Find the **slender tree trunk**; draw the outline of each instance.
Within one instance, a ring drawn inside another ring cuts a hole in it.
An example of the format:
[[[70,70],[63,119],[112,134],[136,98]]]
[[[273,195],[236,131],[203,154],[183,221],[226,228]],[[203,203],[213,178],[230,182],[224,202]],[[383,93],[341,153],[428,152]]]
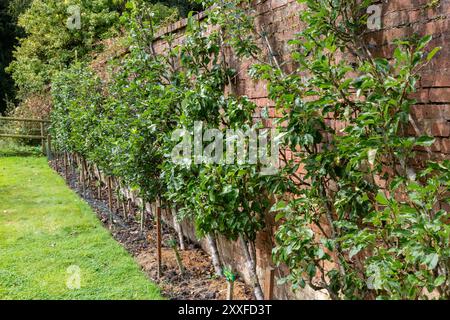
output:
[[[175,255],[176,259],[180,272],[181,275],[184,275],[185,273],[185,267],[184,267],[182,258],[179,252],[175,241],[174,244],[173,248]],[[171,239],[172,241],[174,240],[172,239]]]
[[[114,181],[114,187],[116,199],[116,209],[115,213],[118,215],[119,215],[121,204],[120,190],[120,186],[119,182],[117,178],[114,178],[113,183]]]
[[[242,235],[239,237],[242,249],[243,249],[246,262],[247,270],[249,271],[252,284],[254,288],[254,292],[256,300],[264,300],[264,296],[261,287],[257,274],[256,269],[256,263],[252,258],[251,254],[249,251],[248,244],[247,242]]]
[[[80,176],[79,172],[80,166],[79,157],[77,153],[75,153],[75,160],[74,158],[75,162],[75,171],[78,183],[80,183]]]
[[[100,201],[101,200],[102,194],[102,181],[100,172],[97,165],[95,163],[93,168],[95,179],[98,183],[97,186],[97,197]]]
[[[71,170],[72,176],[75,172],[75,164],[74,155],[75,154],[71,153],[69,159]]]
[[[68,180],[68,167],[67,152],[64,152],[64,171],[65,179]]]
[[[161,212],[161,199],[159,196],[158,201],[158,205],[156,213],[156,217],[157,235],[157,252],[158,272],[158,277],[159,279],[162,275],[162,239]]]
[[[125,221],[129,220],[128,219],[127,207],[125,203],[125,201],[123,201],[122,204],[122,208]]]
[[[223,271],[222,269],[218,251],[215,237],[212,234],[208,234],[207,237],[208,244],[210,248],[212,260],[216,275],[219,276],[223,276]]]
[[[108,203],[110,211],[110,221],[111,225],[113,223],[112,212],[113,208],[112,197],[112,184],[111,177],[108,177],[107,180],[108,198]]]
[[[251,264],[255,266],[255,271],[256,269],[256,248],[254,246],[253,242],[249,241],[245,241],[247,242],[247,246],[249,253]]]
[[[174,227],[177,233],[179,240],[180,246],[180,248],[182,251],[186,250],[184,238],[181,225],[179,222],[177,218],[177,211],[175,208],[170,211],[172,211],[173,221]]]
[[[131,199],[128,199],[127,205],[128,215],[131,215],[132,213],[132,208],[131,201],[132,203]]]
[[[146,203],[147,202],[143,199],[142,209],[141,214],[140,226],[140,230],[141,234],[143,234],[145,222]]]
[[[102,195],[101,194],[102,189],[101,182],[101,181],[98,182],[97,193],[97,197],[100,201]]]
[[[85,158],[83,158],[83,163],[85,171],[85,183],[87,179],[87,188],[88,188],[91,182],[91,176],[89,164]]]

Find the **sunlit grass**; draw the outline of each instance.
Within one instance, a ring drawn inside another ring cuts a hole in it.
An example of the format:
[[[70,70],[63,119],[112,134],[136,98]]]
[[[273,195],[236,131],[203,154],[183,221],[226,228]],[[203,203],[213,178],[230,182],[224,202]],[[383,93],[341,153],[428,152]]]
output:
[[[133,259],[111,236],[102,226],[89,206],[67,187],[62,179],[49,168],[44,158],[30,157],[26,158],[12,157],[0,157],[0,299],[161,299],[157,286],[150,282]],[[70,290],[66,284],[72,273],[67,272],[70,266],[80,267],[81,289]]]

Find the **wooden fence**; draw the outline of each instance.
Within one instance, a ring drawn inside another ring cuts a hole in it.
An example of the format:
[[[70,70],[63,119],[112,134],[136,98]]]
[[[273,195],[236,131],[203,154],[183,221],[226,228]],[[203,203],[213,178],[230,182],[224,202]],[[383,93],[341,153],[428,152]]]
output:
[[[27,140],[39,140],[41,143],[43,153],[50,157],[51,151],[51,140],[50,136],[48,132],[48,128],[50,123],[51,122],[47,120],[37,119],[15,118],[11,117],[0,117],[0,138],[26,139]]]

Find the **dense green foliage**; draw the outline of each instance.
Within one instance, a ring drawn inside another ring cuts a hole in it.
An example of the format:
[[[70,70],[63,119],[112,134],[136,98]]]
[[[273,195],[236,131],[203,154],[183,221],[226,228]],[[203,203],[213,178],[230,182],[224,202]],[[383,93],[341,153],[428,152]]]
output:
[[[126,19],[130,33],[131,51],[120,63],[112,81],[105,88],[88,67],[78,64],[54,78],[53,85],[54,111],[52,117],[55,143],[60,150],[79,154],[96,164],[109,175],[117,176],[138,191],[147,202],[160,199],[169,205],[180,209],[180,217],[194,219],[199,235],[221,234],[230,239],[239,239],[245,244],[253,242],[257,233],[264,225],[264,214],[271,206],[269,193],[263,181],[267,179],[261,176],[257,165],[186,165],[174,164],[169,157],[176,142],[171,140],[173,132],[180,130],[193,133],[195,121],[203,121],[204,129],[222,126],[229,129],[252,127],[252,115],[256,107],[244,97],[225,95],[224,90],[234,73],[228,66],[221,48],[228,43],[232,44],[230,35],[225,28],[209,33],[190,16],[185,41],[182,45],[170,46],[165,54],[156,54],[150,44],[158,24],[171,16],[166,8],[160,5],[150,6],[140,1],[128,2]]]
[[[430,36],[417,41],[398,41],[393,60],[372,57],[364,42],[365,16],[361,14],[371,2],[334,1],[303,0],[308,8],[300,15],[307,27],[290,43],[295,48],[292,57],[299,67],[294,74],[284,75],[282,71],[269,65],[256,65],[254,73],[270,82],[270,97],[285,114],[281,121],[287,121],[286,144],[300,161],[286,161],[285,174],[296,186],[290,190],[292,195],[273,207],[282,223],[276,235],[278,247],[273,251],[275,260],[290,267],[291,273],[288,278],[296,287],[308,285],[317,290],[327,290],[332,298],[382,298],[413,299],[430,297],[430,293],[438,293],[443,298],[449,298],[448,268],[450,228],[447,223],[450,213],[440,209],[440,204],[449,202],[450,162],[431,163],[423,169],[417,167],[415,160],[416,147],[429,147],[435,141],[427,136],[408,137],[401,135],[410,120],[409,113],[414,101],[408,97],[416,88],[420,71],[440,49],[425,52]],[[339,58],[351,51],[356,59]],[[296,175],[300,167],[303,175]]]
[[[126,0],[75,0],[67,1],[45,0],[10,0],[0,2],[0,30],[2,36],[0,62],[0,96],[2,100],[0,107],[0,113],[6,109],[6,105],[3,101],[6,95],[13,102],[19,102],[20,106],[16,116],[41,117],[47,117],[48,106],[38,107],[46,100],[52,77],[59,71],[69,68],[75,61],[90,61],[92,51],[101,51],[103,40],[119,34],[127,17],[122,15],[127,4]],[[199,10],[202,5],[186,0],[164,0],[160,1],[143,1],[147,4],[153,3],[156,7],[162,4],[166,10],[163,14],[171,13],[175,18],[181,15],[185,17],[190,10]],[[67,23],[73,12],[68,9],[75,5],[80,7],[81,29],[71,29],[67,27]],[[3,72],[7,66],[8,74]],[[17,90],[14,91],[14,82]]]
[[[70,4],[80,6],[81,14],[81,29],[69,29],[66,24],[69,17],[68,8],[69,4],[63,1],[51,0],[33,0],[29,9],[19,16],[18,25],[24,29],[26,37],[22,38],[14,54],[14,60],[8,69],[11,73],[17,87],[19,97],[24,98],[29,95],[43,91],[50,83],[50,79],[58,70],[62,70],[69,65],[76,59],[82,59],[99,45],[99,40],[114,34],[114,28],[118,23],[119,14],[117,1],[106,0],[84,1],[86,0],[71,1]]]

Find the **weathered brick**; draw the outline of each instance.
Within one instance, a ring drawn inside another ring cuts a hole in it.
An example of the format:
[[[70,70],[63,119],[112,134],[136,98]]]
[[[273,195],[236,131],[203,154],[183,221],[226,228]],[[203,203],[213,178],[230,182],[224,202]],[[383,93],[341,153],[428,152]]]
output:
[[[450,122],[446,121],[438,121],[432,125],[432,129],[431,134],[436,137],[449,137],[450,135]]]
[[[450,88],[431,88],[429,94],[429,101],[435,103],[443,103],[450,102]]]
[[[450,105],[441,105],[426,104],[422,105],[416,105],[411,108],[411,112],[419,121],[422,119],[431,119],[450,120]]]
[[[445,139],[440,139],[440,148],[441,152],[448,155],[449,153],[450,155],[450,138],[443,138]]]

